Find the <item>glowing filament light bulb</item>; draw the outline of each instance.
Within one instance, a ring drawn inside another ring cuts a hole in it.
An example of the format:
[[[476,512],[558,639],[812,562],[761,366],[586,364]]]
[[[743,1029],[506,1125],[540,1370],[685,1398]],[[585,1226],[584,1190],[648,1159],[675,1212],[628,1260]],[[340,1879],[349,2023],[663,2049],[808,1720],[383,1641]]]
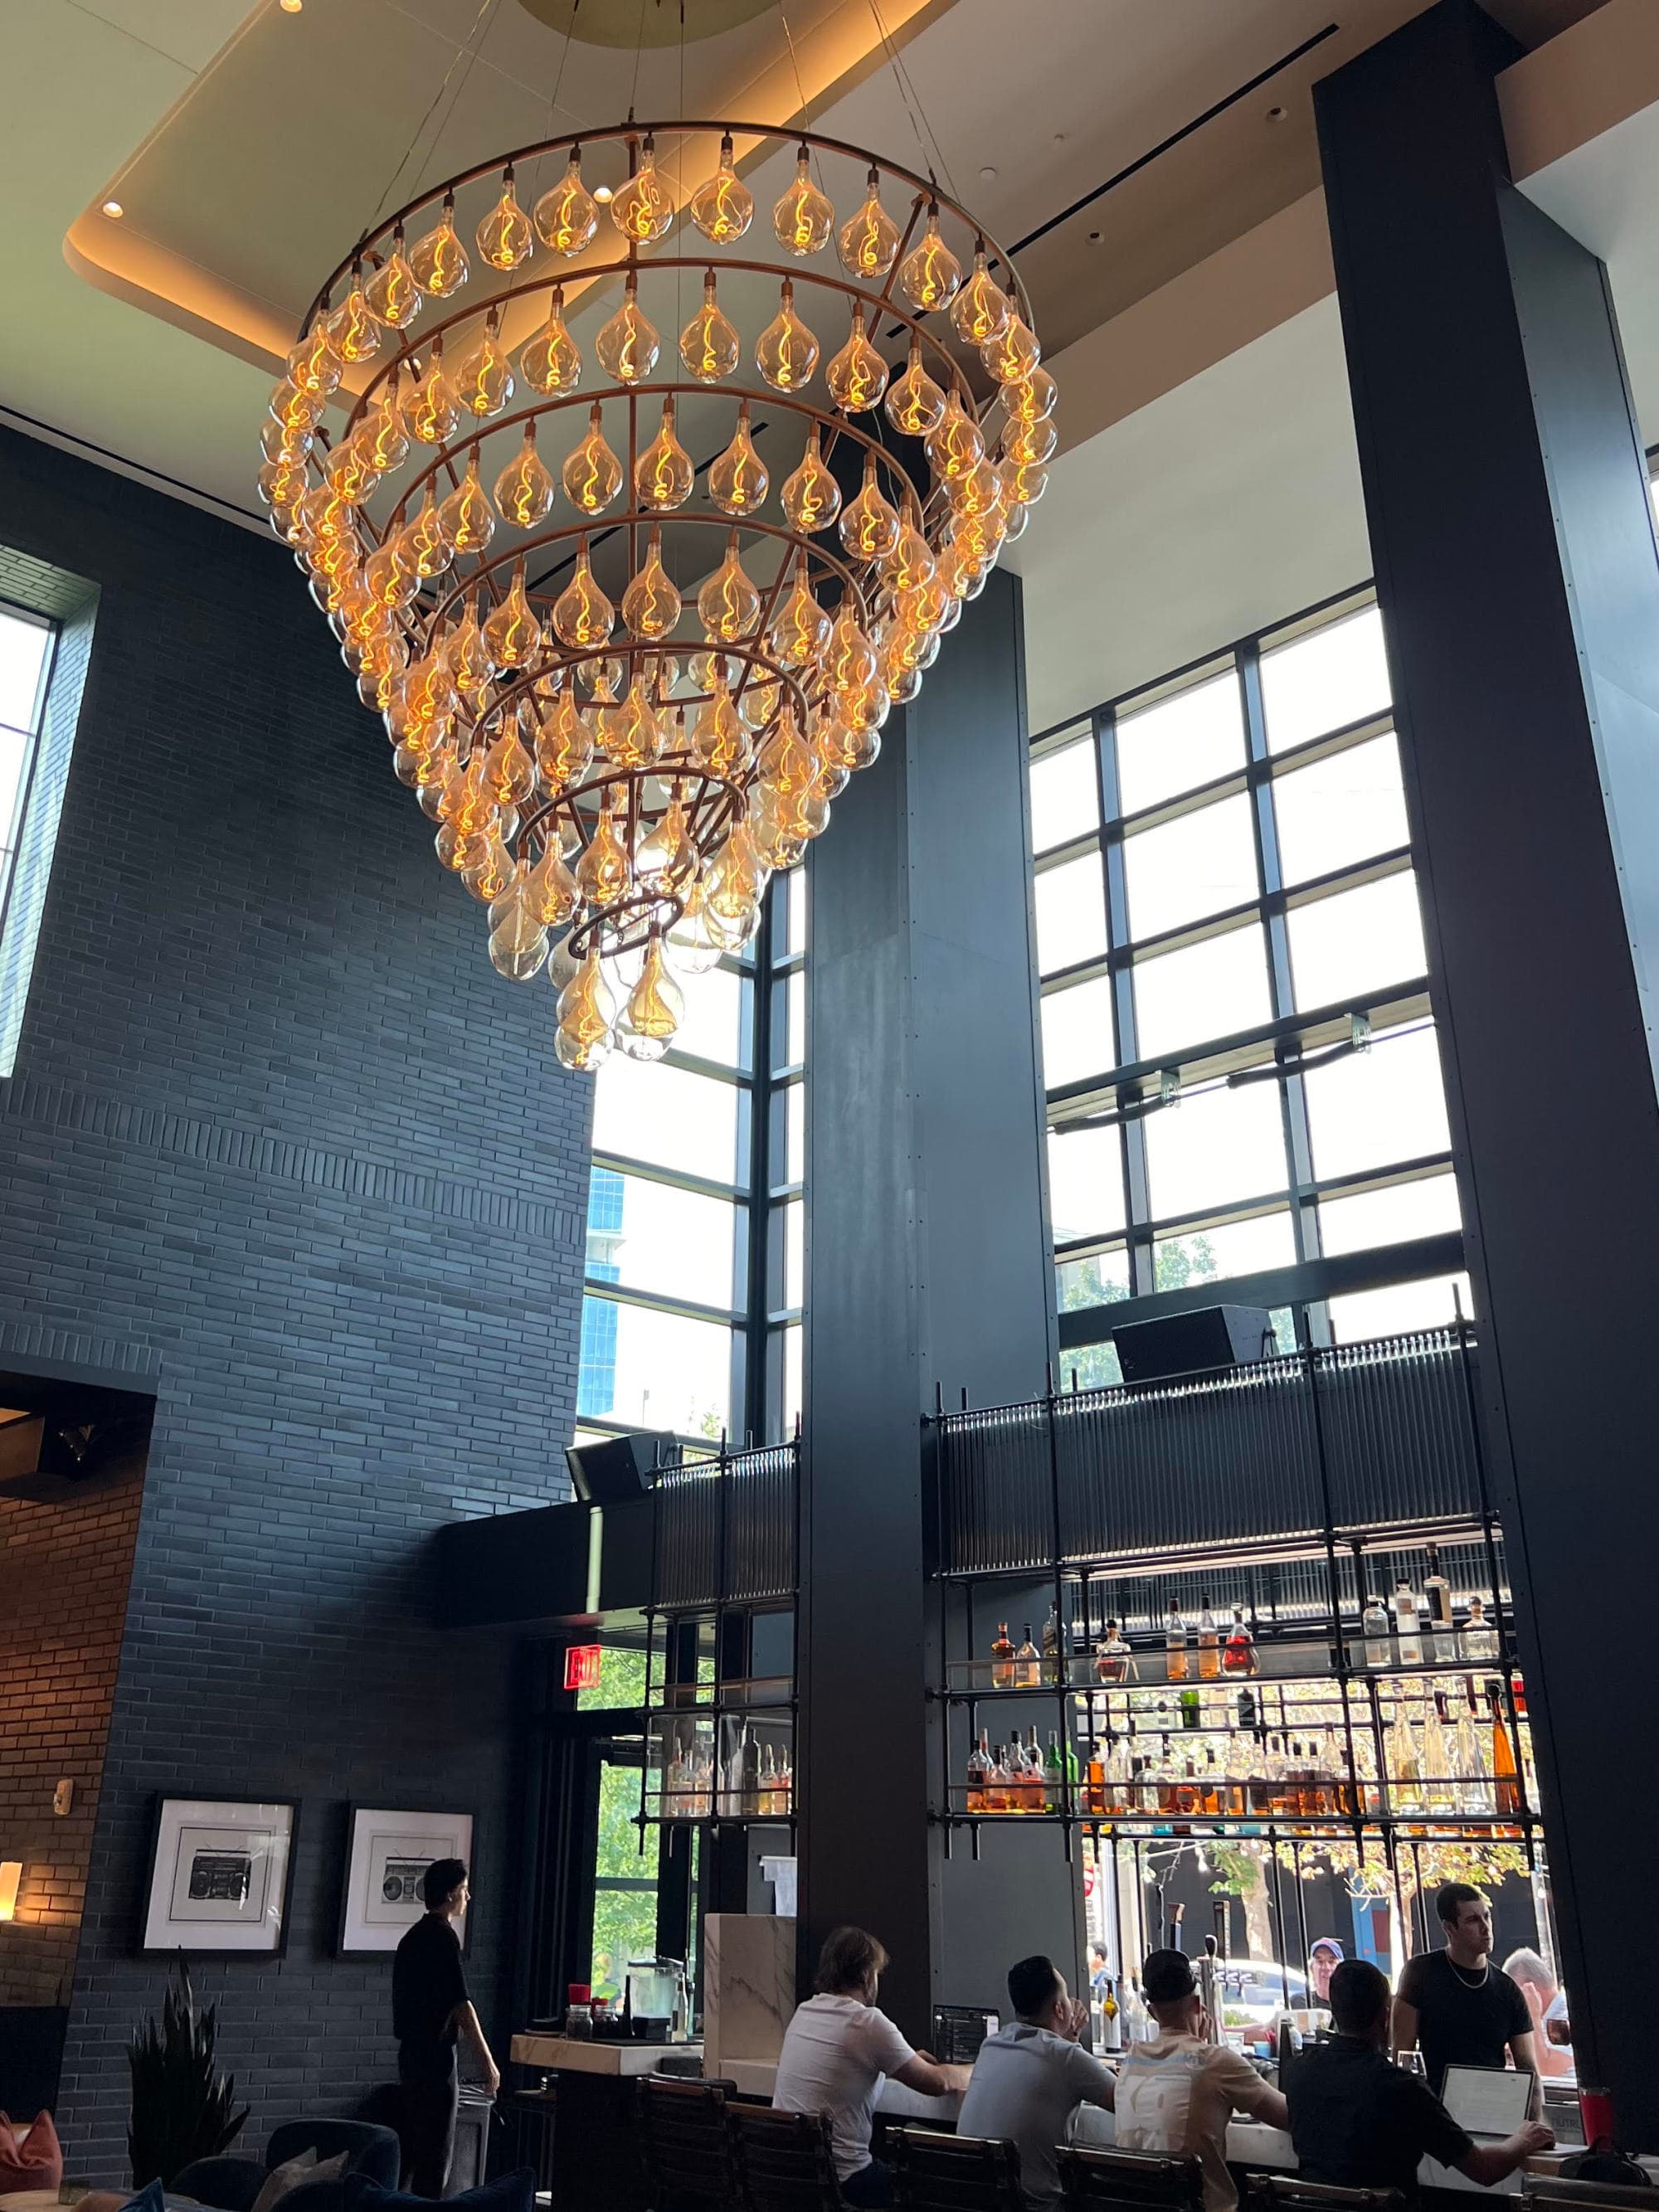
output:
[[[798,551],[793,586],[777,611],[767,635],[768,647],[774,659],[793,669],[811,668],[822,654],[831,631],[831,619],[811,590],[805,551]]]
[[[417,576],[425,580],[443,573],[451,565],[454,555],[443,533],[433,485],[428,480],[422,508],[401,534],[404,558]]]
[[[606,374],[623,384],[638,384],[648,377],[658,358],[660,343],[659,332],[638,307],[638,276],[631,269],[626,279],[624,303],[600,330],[594,343],[597,356]]]
[[[843,509],[839,520],[839,533],[845,550],[855,557],[869,561],[885,558],[896,547],[901,532],[901,516],[879,490],[875,453],[867,451],[861,488],[856,497]]]
[[[487,750],[483,779],[485,789],[500,808],[520,808],[534,789],[536,771],[533,759],[523,744],[515,723],[509,722]]]
[[[922,437],[937,426],[946,410],[946,393],[924,368],[920,336],[912,332],[906,368],[887,390],[884,410],[893,428],[911,437]]]
[[[1000,465],[1000,476],[1007,501],[1012,505],[1027,509],[1041,499],[1048,480],[1048,469],[1039,463],[1023,463],[1006,459]]]
[[[445,194],[440,222],[416,242],[409,257],[411,271],[422,292],[441,300],[451,296],[465,283],[471,272],[467,258],[453,224],[454,201],[453,192]]]
[[[666,969],[660,937],[653,933],[641,971],[627,1001],[617,1030],[622,1051],[638,1060],[648,1062],[662,1058],[684,1018],[684,995]]]
[[[612,222],[623,237],[636,244],[653,243],[666,234],[673,221],[672,200],[656,170],[654,138],[647,133],[639,151],[639,162],[626,183],[614,193],[610,210]],[[630,162],[634,155],[630,141]]]
[[[483,639],[491,665],[496,670],[523,668],[530,663],[543,644],[543,635],[526,595],[523,558],[517,562],[509,592],[483,625]]]
[[[293,433],[312,433],[325,410],[326,403],[322,395],[301,392],[285,377],[274,386],[268,404],[270,413],[284,429]]]
[[[623,701],[601,708],[599,718],[599,738],[610,764],[620,769],[638,770],[652,766],[661,754],[663,741],[661,726],[640,679],[636,677]]]
[[[580,781],[586,774],[593,750],[592,734],[576,702],[573,689],[568,684],[538,726],[536,742],[536,756],[538,770],[550,793],[554,793]]]
[[[972,274],[951,303],[950,316],[953,329],[963,342],[980,348],[1006,331],[1012,308],[1009,298],[989,275],[983,240],[976,241]]]
[[[451,634],[446,646],[445,662],[449,678],[459,699],[476,709],[483,702],[489,690],[490,678],[489,661],[478,619],[475,596],[467,605],[461,622]]]
[[[489,419],[503,410],[514,389],[510,363],[498,343],[499,311],[492,308],[478,343],[462,362],[453,380],[459,403],[476,418]]]
[[[392,251],[365,287],[363,295],[369,313],[385,327],[401,330],[408,326],[420,311],[422,296],[404,252],[404,238],[401,225],[393,233]]]
[[[849,414],[872,410],[879,401],[888,382],[888,365],[866,336],[863,301],[855,301],[851,312],[851,325],[847,341],[825,367],[825,381],[836,408]]]
[[[574,979],[564,986],[556,1002],[559,1019],[555,1042],[556,1052],[562,1065],[578,1072],[589,1072],[603,1064],[611,1049],[611,1030],[615,1013],[614,1002],[601,970],[597,946],[588,951]]]
[[[713,502],[727,514],[742,517],[757,512],[764,501],[769,483],[769,476],[750,437],[749,402],[740,402],[737,427],[731,444],[709,468],[707,489]]]
[[[526,878],[526,899],[531,913],[546,927],[559,927],[570,919],[580,902],[580,890],[567,864],[556,838],[550,835],[539,860]]]
[[[635,466],[635,491],[639,507],[651,512],[664,513],[680,507],[691,495],[696,475],[691,458],[678,436],[675,425],[675,401],[672,393],[664,399],[661,423],[658,434],[639,456]]]
[[[913,499],[907,498],[902,528],[894,549],[882,562],[882,578],[896,593],[913,591],[933,577],[937,564],[934,554],[921,530]]]
[[[930,204],[923,238],[899,265],[898,286],[908,303],[920,313],[946,307],[961,286],[963,276],[960,262],[943,240],[939,231],[938,204]]]
[[[1053,414],[1057,395],[1054,380],[1048,370],[1039,366],[1025,375],[1003,385],[1001,398],[1011,420],[1030,422],[1046,420]]]
[[[626,895],[629,886],[630,872],[628,856],[615,824],[610,792],[606,792],[592,837],[576,866],[576,879],[585,902],[595,907],[608,906]]]
[[[984,459],[984,439],[977,423],[963,406],[959,391],[953,386],[947,398],[945,412],[933,429],[927,434],[924,443],[928,465],[935,477],[953,484],[965,480]]]
[[[775,389],[787,393],[802,389],[810,380],[818,357],[819,347],[816,337],[795,313],[793,282],[786,278],[781,285],[780,312],[757,341],[756,362],[763,378]]]
[[[395,375],[382,389],[380,397],[361,423],[355,440],[371,469],[378,475],[390,474],[408,459],[410,442],[404,423]]]
[[[1034,333],[1018,313],[1011,313],[1000,331],[981,344],[981,358],[988,372],[1000,384],[1017,382],[1030,376],[1040,366],[1040,345]]]
[[[726,132],[720,141],[718,168],[714,175],[697,188],[690,203],[689,211],[695,226],[712,242],[723,245],[742,239],[751,225],[754,213],[754,198],[732,170],[733,141],[731,133]]]
[[[729,688],[722,676],[714,686],[712,696],[700,711],[693,734],[693,759],[698,767],[711,775],[729,781],[740,776],[750,766],[752,752],[750,738],[732,702]]]
[[[513,167],[509,164],[502,172],[502,191],[499,199],[479,223],[475,234],[477,251],[486,264],[500,271],[508,272],[524,263],[533,251],[534,237],[531,222],[514,195]]]
[[[726,551],[720,568],[705,581],[698,593],[697,611],[707,637],[714,643],[732,644],[751,635],[759,620],[760,593],[744,571],[739,556],[736,530],[730,532]]]
[[[1058,443],[1058,433],[1051,419],[1046,418],[1035,422],[1012,420],[1005,429],[1001,441],[1002,459],[1021,467],[1046,463],[1052,456]]]
[[[592,575],[587,542],[585,538],[580,541],[576,569],[570,582],[553,605],[552,627],[562,642],[574,650],[590,650],[604,644],[609,639],[615,623],[615,610]]]
[[[835,520],[842,505],[842,493],[833,475],[821,458],[819,426],[813,423],[801,461],[781,487],[781,501],[787,519],[796,532],[810,534],[826,528]]]
[[[614,499],[623,483],[623,465],[603,436],[601,404],[596,401],[590,410],[590,431],[565,460],[562,472],[564,487],[572,503],[583,514],[599,514]]]
[[[489,953],[493,966],[509,981],[529,981],[539,972],[547,955],[547,931],[537,915],[526,872],[516,870],[507,886],[489,907]]]
[[[574,389],[580,381],[582,362],[580,352],[565,322],[563,286],[553,288],[547,322],[521,346],[518,357],[520,372],[532,389],[550,396],[561,396]]]
[[[370,311],[363,289],[356,283],[345,301],[327,318],[330,343],[343,362],[354,364],[372,357],[382,343],[382,330]]]
[[[845,601],[831,630],[825,661],[825,676],[835,690],[840,692],[869,683],[877,673],[877,655],[872,644],[860,627],[852,605]]]
[[[469,450],[467,470],[463,483],[443,501],[439,510],[439,525],[453,552],[463,554],[482,551],[488,546],[495,530],[495,518],[478,477],[479,449],[475,446]]]
[[[287,357],[287,375],[295,388],[305,394],[327,396],[337,389],[343,370],[343,360],[332,346],[325,321],[319,320],[306,337],[293,348]]]
[[[773,210],[774,231],[779,243],[790,253],[803,258],[820,252],[828,240],[835,221],[833,204],[812,182],[810,167],[811,157],[808,147],[802,142],[798,149],[795,178],[779,198]]]
[[[717,305],[715,271],[711,268],[705,273],[702,304],[685,325],[679,337],[680,356],[688,374],[700,382],[714,383],[731,377],[738,367],[742,343],[736,328]]]
[[[404,422],[413,439],[433,447],[442,445],[454,431],[459,421],[459,404],[443,370],[441,337],[434,340],[425,371],[419,375],[404,406]]]
[[[519,453],[498,474],[493,489],[494,504],[503,520],[520,528],[530,528],[547,516],[555,501],[555,481],[537,452],[536,425],[533,420],[526,423]]]
[[[872,279],[884,278],[892,266],[902,239],[898,228],[883,207],[879,198],[880,172],[872,165],[867,174],[867,196],[852,217],[842,226],[837,237],[837,251],[843,266],[854,276]]]
[[[647,560],[628,586],[620,605],[623,621],[633,637],[654,641],[665,637],[674,629],[682,611],[682,598],[662,565],[660,527],[653,525],[648,538]]]
[[[533,211],[534,227],[550,249],[562,258],[570,258],[581,251],[593,238],[599,225],[599,206],[582,182],[580,148],[572,148],[564,176],[537,201]]]
[[[325,471],[325,481],[346,504],[356,506],[362,501],[375,482],[375,473],[354,438],[334,448]]]

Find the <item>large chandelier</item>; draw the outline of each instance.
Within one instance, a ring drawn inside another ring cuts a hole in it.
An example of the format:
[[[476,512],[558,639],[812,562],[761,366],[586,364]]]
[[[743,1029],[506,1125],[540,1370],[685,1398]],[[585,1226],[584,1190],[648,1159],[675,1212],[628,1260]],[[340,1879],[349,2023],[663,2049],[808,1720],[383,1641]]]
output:
[[[490,960],[510,979],[553,978],[561,1060],[591,1070],[615,1047],[647,1060],[666,1049],[684,1010],[680,982],[747,942],[770,873],[797,865],[852,773],[874,761],[890,706],[913,699],[941,643],[1043,489],[1056,393],[1010,260],[931,179],[812,131],[635,122],[549,140],[449,179],[385,220],[323,286],[270,398],[258,489],[394,746],[394,769],[435,823],[438,859],[488,910]],[[793,178],[761,221],[733,157],[793,149]],[[572,328],[579,294],[601,286],[588,307],[611,310],[584,346]]]

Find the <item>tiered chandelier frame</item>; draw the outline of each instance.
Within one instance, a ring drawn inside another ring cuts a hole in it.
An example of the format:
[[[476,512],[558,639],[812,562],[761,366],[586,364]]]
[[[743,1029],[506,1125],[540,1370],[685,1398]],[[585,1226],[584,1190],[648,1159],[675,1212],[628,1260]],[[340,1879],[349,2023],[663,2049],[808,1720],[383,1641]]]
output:
[[[490,910],[490,956],[502,973],[526,981],[547,966],[559,993],[559,1054],[572,1066],[596,1066],[613,1044],[650,1059],[672,1040],[680,1001],[674,980],[738,949],[754,927],[768,874],[798,861],[851,773],[875,758],[889,707],[915,696],[923,669],[1042,489],[1053,403],[1025,290],[1006,253],[934,179],[823,133],[750,124],[629,122],[549,137],[457,173],[382,219],[319,289],[271,403],[260,489],[396,747],[396,769],[438,823],[439,857]],[[516,409],[514,357],[563,324],[563,287],[624,283],[623,318],[641,316],[639,293],[702,283],[707,316],[726,276],[784,281],[778,324],[847,314],[848,343],[832,360],[828,325],[804,375],[719,318],[740,349],[692,375],[686,337],[653,327],[609,370],[591,346],[570,380],[536,379]],[[732,141],[797,149],[797,185],[722,237],[660,179],[661,229],[630,235],[613,201],[563,250],[518,204],[514,173],[562,155],[568,184],[595,147],[624,146],[629,180],[617,194],[639,206],[657,138],[718,139],[733,206],[750,198],[731,167]],[[679,449],[674,501],[641,474],[687,401],[735,409],[734,455],[755,420],[797,425],[809,462],[851,447],[876,504],[838,484],[796,513],[752,471],[738,504],[711,488],[711,468]],[[807,164],[827,155],[865,172],[864,219],[886,187],[909,202],[856,265]],[[591,576],[589,550],[622,536],[629,579],[668,588],[621,618]],[[605,428],[626,416],[625,451],[604,440],[614,483],[597,505],[574,503],[569,472]],[[502,192],[477,229],[482,284],[457,231],[457,198],[490,179]],[[663,530],[683,549],[687,529],[713,535],[681,601],[660,563]],[[579,410],[594,427],[560,472],[538,453],[538,434]],[[737,562],[739,617],[698,620],[693,594]],[[501,495],[514,465],[478,474],[483,442],[530,468],[530,490],[514,509]],[[320,421],[351,363],[369,372],[331,439]],[[757,586],[743,572],[738,541],[778,548],[776,575]],[[612,213],[620,251],[594,262],[579,258]],[[530,301],[549,319],[509,337],[501,329]],[[907,420],[881,402],[896,380],[917,396]],[[659,251],[657,241],[696,222],[696,251]],[[465,392],[453,383],[464,334],[477,338]],[[897,337],[908,363],[895,371],[886,351]],[[848,505],[869,520],[848,534]]]

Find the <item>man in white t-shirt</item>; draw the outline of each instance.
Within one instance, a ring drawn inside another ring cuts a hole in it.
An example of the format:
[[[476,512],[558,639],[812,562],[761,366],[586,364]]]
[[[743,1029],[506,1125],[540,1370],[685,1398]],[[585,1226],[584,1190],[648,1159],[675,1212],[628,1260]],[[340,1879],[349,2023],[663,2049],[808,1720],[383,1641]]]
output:
[[[1208,2027],[1188,1958],[1177,1950],[1152,1952],[1144,1961],[1141,1987],[1158,2033],[1152,2040],[1130,2044],[1118,2069],[1115,2092],[1115,2142],[1118,2148],[1200,2159],[1206,2212],[1235,2212],[1238,2195],[1225,2160],[1226,2129],[1231,2114],[1238,2110],[1282,2130],[1289,2124],[1285,2095],[1267,2084],[1240,2053],[1207,2040]]]
[[[1007,1985],[1015,2020],[981,2045],[958,2119],[958,2132],[964,2136],[1012,2139],[1019,2150],[1022,2192],[1032,2212],[1054,2212],[1062,2199],[1055,2152],[1073,2112],[1085,2101],[1109,2108],[1114,2104],[1114,2075],[1079,2044],[1079,2035],[1088,2017],[1088,2005],[1070,1998],[1064,1978],[1048,1958],[1040,1955],[1020,1960],[1008,1973]]]
[[[926,2095],[944,2095],[966,2087],[969,2069],[939,2064],[928,2053],[914,2051],[890,2020],[875,2007],[879,1976],[889,1958],[881,1942],[861,1929],[845,1926],[830,1932],[820,1953],[813,1996],[798,2007],[787,2030],[775,2072],[773,2106],[777,2110],[830,2114],[834,2160],[845,2203],[860,2208],[886,2205],[891,2197],[889,2169],[871,2157],[872,2112],[882,2079],[888,2075]]]

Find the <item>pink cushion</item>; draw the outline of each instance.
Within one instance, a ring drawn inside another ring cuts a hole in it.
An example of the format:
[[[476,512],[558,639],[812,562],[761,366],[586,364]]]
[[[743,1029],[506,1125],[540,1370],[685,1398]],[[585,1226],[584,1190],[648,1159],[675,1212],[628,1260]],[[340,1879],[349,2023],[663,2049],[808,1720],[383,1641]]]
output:
[[[63,2179],[63,2155],[50,2115],[43,2111],[27,2126],[14,2126],[5,2113],[0,2112],[0,2196],[23,2191],[58,2189]]]

